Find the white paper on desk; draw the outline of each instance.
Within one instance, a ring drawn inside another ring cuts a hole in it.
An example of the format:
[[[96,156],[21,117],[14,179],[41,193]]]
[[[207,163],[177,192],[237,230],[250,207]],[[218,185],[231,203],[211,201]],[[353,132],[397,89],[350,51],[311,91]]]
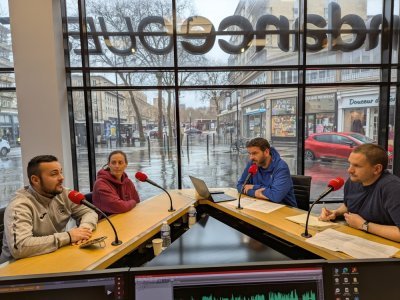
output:
[[[317,228],[325,228],[335,226],[338,224],[331,222],[320,221],[316,216],[310,214],[309,221],[308,225]],[[306,224],[307,214],[301,214],[299,215],[287,217],[285,218],[291,221],[299,224],[304,225]]]
[[[327,229],[323,231],[318,233],[314,236],[306,240],[306,242],[334,251],[340,251],[345,253],[353,257],[358,259],[375,258],[387,258],[391,257],[400,250],[396,247],[390,246],[385,245],[371,241],[355,236],[343,233],[333,229]]]
[[[244,197],[246,198],[241,198],[241,207],[248,209],[257,211],[265,213],[269,213],[281,208],[285,206],[283,205],[271,202],[266,200],[261,200],[252,198]],[[238,200],[233,201],[227,202],[227,204],[237,207],[238,205]]]

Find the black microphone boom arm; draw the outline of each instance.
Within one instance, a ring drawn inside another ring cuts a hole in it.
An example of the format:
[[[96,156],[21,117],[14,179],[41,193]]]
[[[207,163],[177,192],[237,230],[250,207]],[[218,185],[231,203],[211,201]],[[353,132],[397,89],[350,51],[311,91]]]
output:
[[[252,173],[248,173],[248,174],[242,186],[242,188],[239,194],[238,202],[238,206],[236,208],[240,210],[244,208],[242,206],[241,208],[240,202],[241,196],[243,192],[245,186],[249,180],[252,175]]]
[[[172,199],[170,195],[167,190],[160,186],[154,182],[147,178],[145,181],[146,181],[154,186],[155,186],[159,188],[165,192],[168,196],[170,201],[170,209],[167,211],[172,212],[176,210],[173,208]]]
[[[330,187],[324,191],[312,204],[308,211],[306,220],[305,229],[304,233],[301,234],[302,237],[309,238],[313,236],[308,232],[308,224],[311,211],[314,205],[317,203],[331,192],[335,189],[332,187]]]
[[[115,240],[111,243],[114,247],[115,246],[122,244],[122,242],[118,237],[117,232],[113,224],[106,214],[101,210],[85,199],[81,201],[81,203],[90,208],[94,210],[98,213],[105,217],[111,226],[114,232],[115,238]]]

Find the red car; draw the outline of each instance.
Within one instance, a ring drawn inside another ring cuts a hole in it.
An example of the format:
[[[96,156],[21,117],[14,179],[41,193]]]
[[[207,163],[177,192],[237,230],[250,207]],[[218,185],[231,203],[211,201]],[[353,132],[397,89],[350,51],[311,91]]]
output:
[[[375,143],[377,142],[361,134],[352,132],[326,132],[324,133],[318,133],[310,135],[305,141],[305,159],[312,160],[323,158],[324,159],[343,159],[347,160],[352,150],[357,146],[366,143]],[[393,155],[393,147],[389,145],[389,149],[388,153],[389,157],[389,162],[391,163]]]

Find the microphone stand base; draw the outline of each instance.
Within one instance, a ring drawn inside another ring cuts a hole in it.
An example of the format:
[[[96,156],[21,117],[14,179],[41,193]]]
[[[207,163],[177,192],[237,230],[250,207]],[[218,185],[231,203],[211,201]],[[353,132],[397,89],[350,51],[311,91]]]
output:
[[[236,209],[241,210],[244,208],[240,206],[239,206],[237,207],[236,208]]]
[[[175,209],[171,208],[167,211],[170,212],[177,211]]]
[[[115,246],[123,244],[122,243],[122,241],[120,240],[116,240],[118,241],[114,241],[110,244],[114,246]]]
[[[312,235],[308,233],[302,233],[301,236],[307,238],[308,238],[312,237]]]

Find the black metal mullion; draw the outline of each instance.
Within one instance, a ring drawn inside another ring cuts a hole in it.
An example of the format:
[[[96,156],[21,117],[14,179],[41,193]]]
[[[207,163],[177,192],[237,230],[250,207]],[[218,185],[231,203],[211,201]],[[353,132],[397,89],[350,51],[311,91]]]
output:
[[[378,144],[387,149],[388,147],[388,129],[390,97],[391,66],[392,53],[393,13],[393,0],[383,0],[383,7],[382,29],[381,42],[381,63],[385,65],[381,70],[381,78],[379,106],[378,119]]]
[[[306,84],[305,80],[306,76],[306,47],[307,15],[307,0],[299,0],[299,43],[299,47],[298,62],[300,67],[298,71],[298,86],[297,109],[297,174],[304,174],[304,170],[305,166],[304,161],[304,147],[305,125],[305,108],[306,88]]]
[[[175,87],[174,85],[175,107],[175,113],[176,123],[175,127],[176,133],[177,157],[178,184],[178,189],[182,189],[182,154],[181,147],[180,122],[179,99],[179,93],[180,89],[179,84],[178,58],[178,50],[176,22],[177,22],[176,9],[176,0],[172,0],[172,18],[173,30],[174,58],[174,79]]]
[[[89,174],[89,180],[90,190],[92,190],[96,176],[95,170],[96,170],[95,152],[94,141],[93,119],[92,112],[92,105],[90,85],[90,79],[89,58],[88,43],[87,24],[86,19],[86,7],[85,0],[78,0],[79,22],[80,30],[81,53],[83,72],[82,70],[84,102],[85,106],[86,128],[87,146],[88,150]]]
[[[77,154],[76,147],[75,131],[74,112],[72,91],[68,88],[72,86],[71,81],[71,72],[66,71],[67,99],[70,134],[71,156],[72,160],[71,165],[72,169],[73,181],[73,185],[75,190],[79,189],[78,172]],[[66,69],[70,68],[69,44],[68,37],[68,29],[67,16],[66,1],[64,0],[61,3],[62,26],[64,51],[64,58]]]
[[[394,130],[393,157],[393,174],[400,176],[400,130],[398,129],[400,126],[400,115],[399,111],[400,105],[400,46],[398,42],[397,44],[397,69],[396,88],[395,111],[395,113],[394,124],[392,124],[396,130]]]

